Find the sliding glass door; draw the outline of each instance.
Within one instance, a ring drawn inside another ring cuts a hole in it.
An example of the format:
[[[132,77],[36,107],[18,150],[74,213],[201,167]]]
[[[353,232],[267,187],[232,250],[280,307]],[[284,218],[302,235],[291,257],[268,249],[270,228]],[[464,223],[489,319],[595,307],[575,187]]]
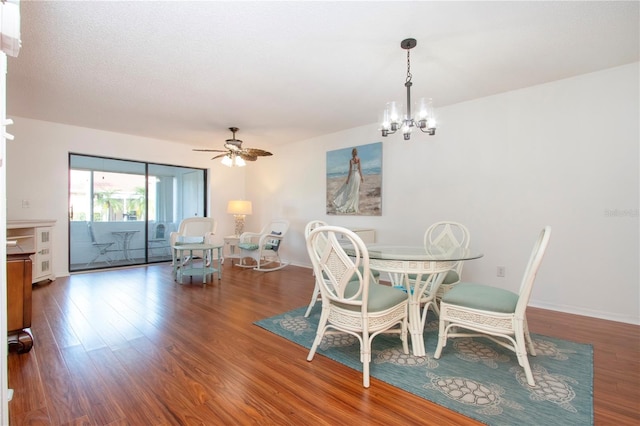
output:
[[[206,170],[74,154],[69,154],[69,272],[75,271],[168,261],[172,259],[169,244],[169,234],[175,231],[183,217],[206,216]]]

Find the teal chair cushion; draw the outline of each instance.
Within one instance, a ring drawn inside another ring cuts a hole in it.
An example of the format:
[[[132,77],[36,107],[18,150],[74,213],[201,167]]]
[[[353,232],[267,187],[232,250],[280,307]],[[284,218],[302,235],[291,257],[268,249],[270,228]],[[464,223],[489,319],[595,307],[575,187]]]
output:
[[[448,272],[443,281],[442,284],[450,284],[457,283],[460,279],[459,274],[455,271],[452,270]]]
[[[448,304],[467,307],[474,309],[505,313],[514,313],[519,297],[519,295],[510,291],[486,285],[471,283],[459,283],[443,296],[442,301]]]
[[[407,294],[395,288],[385,285],[370,283],[369,292],[368,307],[367,305],[368,312],[376,312],[388,309],[404,301],[407,301]],[[348,297],[352,296],[359,289],[359,283],[356,281],[351,281],[347,286],[345,290],[345,296]],[[336,304],[346,309],[357,311],[360,308],[350,305]]]
[[[237,246],[241,249],[250,250],[257,250],[259,247],[259,245],[254,243],[241,243]]]

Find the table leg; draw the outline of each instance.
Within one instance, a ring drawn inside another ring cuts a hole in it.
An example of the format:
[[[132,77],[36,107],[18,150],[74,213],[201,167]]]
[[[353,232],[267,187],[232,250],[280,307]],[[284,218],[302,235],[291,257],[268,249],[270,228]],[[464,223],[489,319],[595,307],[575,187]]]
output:
[[[123,256],[125,260],[129,261],[133,260],[130,258],[129,251],[130,242],[132,235],[132,234],[126,233],[123,237]]]
[[[414,356],[426,356],[426,352],[424,338],[424,325],[422,321],[421,308],[421,301],[425,292],[429,289],[429,294],[434,300],[438,289],[447,272],[440,272],[429,274],[417,274],[413,286],[407,273],[404,278],[406,289],[409,295],[408,317],[408,328],[411,336],[412,348]],[[428,304],[426,304],[424,309],[428,309]]]
[[[206,282],[208,270],[207,261],[207,256],[211,262],[212,258],[212,249],[207,249],[202,251],[202,270],[203,284],[203,288],[206,284]],[[213,280],[213,275],[212,278]]]
[[[173,252],[173,271],[172,271],[174,279],[175,281],[177,278],[177,274],[178,254],[179,250],[176,248],[172,248]]]
[[[224,261],[223,254],[223,247],[218,247],[217,250],[217,270],[218,280],[222,280],[222,269]]]
[[[122,235],[118,234],[114,234],[114,238],[118,249],[121,253],[122,260],[125,260],[124,253],[124,240]]]
[[[207,255],[207,251],[204,251],[203,249],[202,256],[203,254],[202,265],[202,281],[203,287],[206,286],[207,270],[207,260],[206,262]]]
[[[411,338],[411,343],[413,355],[422,357],[427,355],[426,354],[423,331],[421,326],[420,305],[420,295],[419,286],[412,286],[408,274],[404,274],[405,287],[408,294],[408,327]],[[416,276],[416,284],[421,283],[421,275]]]

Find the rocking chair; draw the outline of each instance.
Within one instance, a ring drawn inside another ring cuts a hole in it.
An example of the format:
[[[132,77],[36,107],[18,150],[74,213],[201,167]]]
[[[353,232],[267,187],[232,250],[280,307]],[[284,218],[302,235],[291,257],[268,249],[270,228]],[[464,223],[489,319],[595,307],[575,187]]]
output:
[[[280,219],[274,220],[268,225],[264,227],[260,233],[244,232],[240,237],[238,246],[240,249],[240,262],[235,265],[239,266],[265,272],[278,270],[283,268],[289,264],[289,262],[285,262],[280,258],[279,253],[282,241],[289,227],[289,221]],[[256,263],[247,263],[247,258],[252,258]]]

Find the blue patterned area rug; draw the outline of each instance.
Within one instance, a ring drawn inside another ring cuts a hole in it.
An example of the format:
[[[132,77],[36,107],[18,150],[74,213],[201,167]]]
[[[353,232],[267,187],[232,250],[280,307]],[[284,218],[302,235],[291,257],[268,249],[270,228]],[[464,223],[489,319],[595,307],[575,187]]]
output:
[[[432,358],[437,344],[438,326],[437,318],[430,312],[425,331],[427,357],[417,357],[403,354],[398,337],[381,335],[373,339],[371,376],[414,394],[489,425],[532,425],[555,424],[584,426],[593,424],[593,353],[592,346],[539,335],[532,335],[537,356],[529,358],[537,386],[531,389],[527,384],[523,369],[519,366],[514,353],[484,338],[467,338],[449,339],[440,359]],[[307,348],[311,347],[319,319],[320,309],[318,303],[309,318],[303,318],[306,307],[256,322],[261,327]],[[363,367],[359,361],[359,345],[356,338],[345,334],[345,338],[324,339],[317,352],[361,372]]]

